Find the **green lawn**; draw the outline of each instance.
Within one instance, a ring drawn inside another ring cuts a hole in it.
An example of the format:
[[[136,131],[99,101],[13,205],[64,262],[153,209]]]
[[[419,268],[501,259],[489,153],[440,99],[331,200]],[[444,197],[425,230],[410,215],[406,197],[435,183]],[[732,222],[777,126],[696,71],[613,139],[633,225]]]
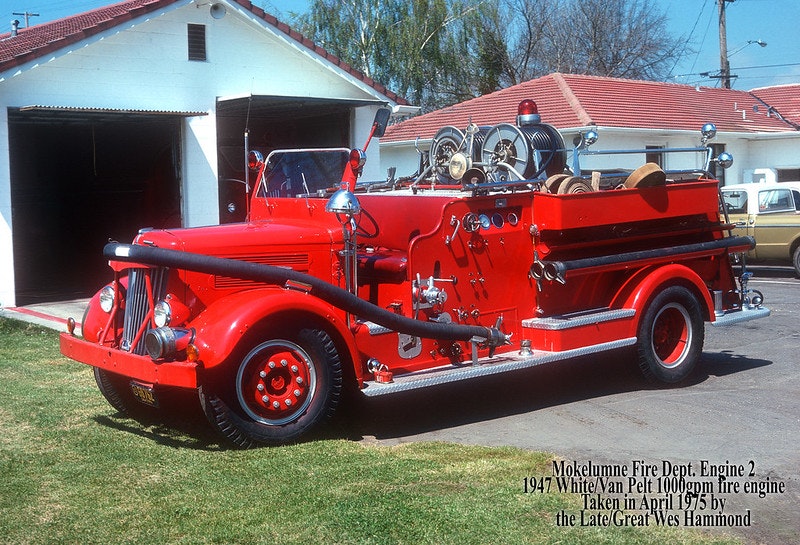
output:
[[[698,533],[672,532],[656,528],[563,529],[554,525],[555,514],[561,509],[577,510],[577,497],[555,494],[524,494],[523,476],[550,474],[552,455],[509,448],[485,448],[436,443],[417,443],[385,448],[339,439],[324,439],[286,447],[239,450],[222,445],[201,421],[177,421],[171,426],[141,424],[118,415],[97,392],[90,368],[61,357],[55,332],[0,318],[0,538],[4,544],[75,543],[90,544],[239,543],[407,543],[500,544],[529,543],[732,543]]]

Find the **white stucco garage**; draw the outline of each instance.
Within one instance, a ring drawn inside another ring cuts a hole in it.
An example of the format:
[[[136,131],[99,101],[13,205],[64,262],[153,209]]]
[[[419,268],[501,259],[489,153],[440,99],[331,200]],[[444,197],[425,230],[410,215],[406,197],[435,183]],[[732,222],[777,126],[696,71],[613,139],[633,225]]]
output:
[[[227,221],[227,201],[235,198],[242,185],[224,181],[244,176],[244,131],[249,129],[249,145],[263,150],[291,146],[352,146],[364,142],[376,108],[386,105],[403,109],[407,102],[346,65],[248,1],[133,0],[0,36],[0,306],[15,306],[43,300],[86,296],[95,290],[105,272],[100,252],[107,238],[130,239],[140,226],[195,226]],[[377,175],[379,161],[367,162]]]

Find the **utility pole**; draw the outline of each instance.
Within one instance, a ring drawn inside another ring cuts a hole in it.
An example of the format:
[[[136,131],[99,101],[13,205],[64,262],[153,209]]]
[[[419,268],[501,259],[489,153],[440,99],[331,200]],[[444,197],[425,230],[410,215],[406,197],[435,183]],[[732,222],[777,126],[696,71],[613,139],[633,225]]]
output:
[[[725,7],[727,2],[734,2],[734,0],[717,0],[719,16],[719,32],[720,54],[720,76],[723,88],[731,89],[731,81],[730,66],[727,51],[726,24]]]
[[[29,18],[32,17],[41,15],[38,13],[31,13],[26,11],[24,12],[13,12],[12,15],[23,16],[25,21],[25,28],[28,28],[29,24]]]

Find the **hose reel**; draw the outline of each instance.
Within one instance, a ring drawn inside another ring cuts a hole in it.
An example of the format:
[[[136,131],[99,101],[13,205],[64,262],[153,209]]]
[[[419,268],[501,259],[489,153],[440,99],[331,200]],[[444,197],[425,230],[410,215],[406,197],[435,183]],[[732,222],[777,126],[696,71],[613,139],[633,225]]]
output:
[[[453,126],[446,126],[440,129],[433,138],[429,154],[431,166],[438,182],[449,184],[458,183],[462,176],[454,177],[451,171],[451,164],[455,155],[459,154],[455,161],[462,161],[465,166],[464,171],[471,169],[471,164],[481,162],[483,143],[490,127],[480,127],[471,124],[465,132]]]
[[[556,129],[548,125],[540,124],[518,127],[507,122],[491,127],[484,142],[482,158],[486,172],[496,177],[508,174],[520,179],[534,179],[545,173],[551,175],[563,172],[566,161],[563,139]]]

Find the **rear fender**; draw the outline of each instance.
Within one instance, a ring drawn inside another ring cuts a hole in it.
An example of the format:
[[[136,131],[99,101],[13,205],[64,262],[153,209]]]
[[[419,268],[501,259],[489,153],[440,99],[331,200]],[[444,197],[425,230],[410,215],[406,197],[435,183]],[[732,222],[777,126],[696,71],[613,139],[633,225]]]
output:
[[[700,301],[705,307],[705,319],[709,320],[714,314],[714,307],[710,292],[701,278],[691,268],[678,264],[669,264],[661,266],[644,268],[632,276],[618,292],[611,304],[611,308],[634,308],[637,312],[637,316],[641,316],[650,297],[661,288],[671,285],[684,285],[697,295]],[[635,328],[632,334],[636,335]]]
[[[210,369],[224,362],[232,353],[246,335],[270,320],[274,320],[279,324],[298,316],[306,324],[315,318],[325,324],[326,329],[334,340],[338,339],[337,346],[343,347],[348,352],[341,357],[348,357],[352,361],[357,380],[361,379],[358,353],[352,335],[338,310],[321,300],[304,293],[280,288],[265,288],[243,291],[218,299],[189,324],[196,332],[194,344],[198,347],[201,360],[205,368]]]

